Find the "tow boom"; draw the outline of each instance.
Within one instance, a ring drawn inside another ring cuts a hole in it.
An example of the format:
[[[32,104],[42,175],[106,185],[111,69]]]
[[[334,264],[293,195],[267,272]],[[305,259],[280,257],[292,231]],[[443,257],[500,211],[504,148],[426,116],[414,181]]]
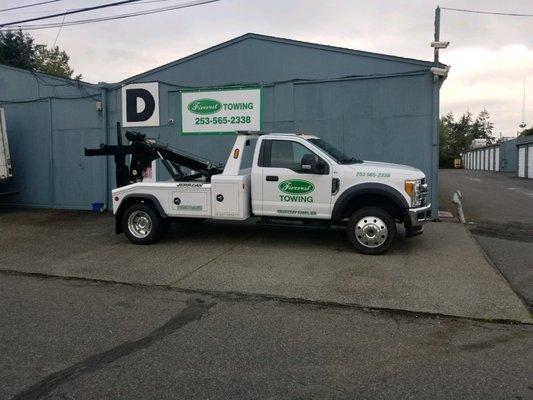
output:
[[[117,145],[109,145],[101,144],[99,148],[93,149],[84,149],[85,156],[114,156],[116,171],[116,183],[118,188],[133,183],[142,181],[144,172],[151,164],[153,160],[160,159],[167,170],[175,181],[186,181],[204,177],[209,181],[213,175],[222,173],[223,165],[170,147],[146,136],[138,132],[126,131],[125,136],[131,144],[123,145],[120,123],[117,123]],[[182,169],[182,167],[195,171],[191,174],[186,174]],[[126,155],[131,155],[130,167],[126,163]]]

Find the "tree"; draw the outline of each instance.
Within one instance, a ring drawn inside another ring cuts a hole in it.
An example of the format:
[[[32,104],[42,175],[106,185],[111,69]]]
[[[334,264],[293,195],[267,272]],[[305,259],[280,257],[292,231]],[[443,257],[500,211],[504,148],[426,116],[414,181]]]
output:
[[[474,139],[486,139],[488,144],[494,143],[493,130],[493,123],[489,121],[490,117],[488,111],[484,110],[479,113],[475,120],[472,119],[472,114],[468,112],[464,114],[456,121],[452,113],[447,114],[441,118],[439,133],[440,138],[439,159],[439,167],[452,167],[454,158],[460,158],[461,154],[468,150],[471,144]]]
[[[533,135],[533,127],[529,127],[531,128],[525,129],[521,132],[519,136],[525,137],[523,136],[529,136]]]
[[[20,29],[19,31],[0,31],[0,63],[24,69],[37,71],[51,75],[67,78],[72,78],[74,73],[69,64],[70,59],[67,53],[56,46],[50,48],[46,45],[34,43],[34,39],[28,34],[23,34]],[[73,78],[76,79],[81,79],[81,74]]]
[[[60,50],[58,46],[49,49],[46,45],[37,45],[35,48],[35,69],[43,73],[51,75],[71,78],[74,72],[74,71],[69,64],[70,59],[68,55],[65,51]],[[81,75],[77,75],[74,79],[81,79]]]
[[[33,69],[35,64],[34,41],[29,34],[24,34],[20,31],[0,31],[0,63],[9,65],[25,69]]]

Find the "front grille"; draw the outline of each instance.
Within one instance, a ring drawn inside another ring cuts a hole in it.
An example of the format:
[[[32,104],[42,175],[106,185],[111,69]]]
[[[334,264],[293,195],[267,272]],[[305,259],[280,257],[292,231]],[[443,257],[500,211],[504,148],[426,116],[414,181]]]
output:
[[[427,199],[428,191],[424,191],[426,192],[421,192],[419,196],[420,201],[420,205],[423,206],[427,205]],[[422,178],[421,181],[421,185],[425,185],[426,183],[426,178]]]

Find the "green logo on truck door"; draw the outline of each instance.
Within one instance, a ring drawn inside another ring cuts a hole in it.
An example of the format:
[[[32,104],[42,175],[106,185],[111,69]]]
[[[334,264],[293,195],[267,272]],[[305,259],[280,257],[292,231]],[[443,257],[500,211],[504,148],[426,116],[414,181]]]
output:
[[[199,99],[193,101],[189,103],[187,107],[189,111],[196,114],[205,115],[216,113],[222,109],[222,105],[219,101],[212,99]]]
[[[313,183],[305,180],[297,179],[293,179],[289,180],[283,181],[278,185],[279,190],[287,194],[301,194],[301,195],[313,192],[315,188]]]

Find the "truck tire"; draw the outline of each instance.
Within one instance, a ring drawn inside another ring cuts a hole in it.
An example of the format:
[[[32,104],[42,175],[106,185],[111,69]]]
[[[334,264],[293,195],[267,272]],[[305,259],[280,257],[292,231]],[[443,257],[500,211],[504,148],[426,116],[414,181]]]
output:
[[[169,221],[161,217],[157,211],[149,204],[144,202],[140,202],[132,205],[126,209],[122,217],[122,227],[125,234],[129,241],[135,244],[150,244],[155,242],[168,232],[170,225]]]
[[[383,209],[378,207],[365,207],[355,211],[350,217],[346,232],[349,241],[360,253],[374,255],[382,254],[390,247],[396,235],[396,223],[389,213]]]

